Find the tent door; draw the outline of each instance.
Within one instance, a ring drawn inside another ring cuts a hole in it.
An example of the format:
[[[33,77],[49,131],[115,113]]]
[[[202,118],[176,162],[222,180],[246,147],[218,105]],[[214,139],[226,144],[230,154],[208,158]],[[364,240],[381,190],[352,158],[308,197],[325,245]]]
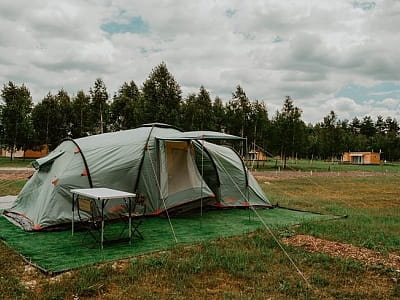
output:
[[[192,153],[190,143],[186,142],[178,141],[166,141],[165,144],[166,160],[167,164],[168,184],[168,194],[171,195],[181,191],[188,190],[194,186],[198,185],[198,180],[196,171],[195,167],[193,163]]]
[[[182,206],[190,207],[192,209],[203,204],[203,202],[196,202],[196,200],[204,199],[205,198],[214,200],[215,195],[214,194],[203,179],[196,165],[194,149],[190,141],[163,141],[160,145],[160,171],[161,193],[161,199],[165,200],[165,204],[167,207]],[[160,209],[164,209],[164,203],[161,203]]]

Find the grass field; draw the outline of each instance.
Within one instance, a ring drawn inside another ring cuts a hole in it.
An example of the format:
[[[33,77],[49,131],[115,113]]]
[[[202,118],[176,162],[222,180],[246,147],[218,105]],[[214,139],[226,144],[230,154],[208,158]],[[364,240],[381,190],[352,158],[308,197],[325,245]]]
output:
[[[249,168],[251,167],[258,171],[276,171],[274,170],[289,171],[322,172],[331,171],[335,172],[340,171],[355,171],[376,172],[387,173],[385,172],[396,173],[400,173],[400,163],[397,162],[383,163],[379,165],[362,165],[342,164],[338,162],[334,162],[315,160],[306,160],[302,159],[298,160],[292,160],[288,159],[287,162],[287,166],[284,170],[282,167],[282,162],[279,160],[270,160],[266,162],[258,162],[247,161],[246,164]]]
[[[13,160],[10,160],[10,158],[2,157],[0,157],[0,167],[31,167],[31,164],[30,164],[32,160],[30,159],[25,159],[17,158]]]
[[[295,160],[287,159],[287,168],[282,169],[280,160],[270,160],[266,162],[258,162],[247,161],[246,164],[248,167],[252,167],[257,170],[266,171],[274,171],[278,170],[285,171],[302,171],[307,172],[314,171],[312,172],[339,171],[357,171],[391,173],[400,173],[400,162],[393,162],[383,163],[379,165],[360,165],[342,164],[337,162],[333,162],[316,160],[307,160],[303,159]],[[19,158],[12,160],[4,157],[0,157],[0,167],[31,167],[31,159],[23,159]]]
[[[13,195],[17,195],[18,193],[26,183],[26,179],[13,180],[11,179],[0,179],[0,196]]]
[[[52,278],[30,269],[15,252],[0,243],[0,298],[21,299],[70,299],[74,298],[129,299],[133,298],[146,299],[400,299],[400,272],[385,266],[370,264],[351,258],[337,258],[324,253],[311,253],[300,247],[284,246],[287,252],[303,273],[310,286],[301,278],[283,252],[268,232],[260,230],[254,233],[237,237],[223,238],[189,246],[179,246],[171,250],[114,263],[85,268]],[[398,176],[361,177],[325,177],[262,180],[262,186],[273,203],[277,202],[283,206],[327,213],[346,214],[349,218],[317,223],[306,223],[301,226],[282,228],[273,232],[280,239],[298,234],[306,234],[334,241],[352,244],[381,252],[384,257],[391,253],[400,256],[400,191],[398,187]]]

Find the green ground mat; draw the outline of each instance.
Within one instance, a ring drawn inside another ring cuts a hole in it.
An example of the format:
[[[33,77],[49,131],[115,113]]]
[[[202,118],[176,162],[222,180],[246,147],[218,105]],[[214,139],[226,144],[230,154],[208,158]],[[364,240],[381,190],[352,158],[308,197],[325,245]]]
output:
[[[20,253],[24,258],[45,271],[54,273],[97,263],[121,259],[152,252],[169,249],[176,246],[168,219],[154,217],[144,219],[139,231],[144,235],[144,240],[134,239],[131,244],[123,242],[105,245],[103,250],[96,244],[91,236],[84,232],[75,232],[73,237],[71,231],[41,232],[28,233],[8,221],[4,217],[0,217],[0,237],[7,245]],[[187,244],[205,241],[212,239],[249,233],[263,227],[262,223],[253,211],[237,209],[204,212],[202,217],[198,215],[189,215],[185,217],[176,217],[171,219],[179,244]],[[316,214],[308,212],[303,212],[280,208],[263,210],[256,211],[270,227],[278,227],[297,224],[309,221],[319,221],[337,218],[337,216]],[[120,234],[126,225],[120,222],[105,225],[105,236],[110,239]]]

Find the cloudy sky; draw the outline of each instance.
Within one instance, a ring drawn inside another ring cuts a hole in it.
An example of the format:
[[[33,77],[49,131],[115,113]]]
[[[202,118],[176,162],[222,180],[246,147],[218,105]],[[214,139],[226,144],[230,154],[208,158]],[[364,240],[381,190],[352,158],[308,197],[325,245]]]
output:
[[[0,85],[11,81],[28,86],[35,102],[40,101],[49,91],[54,93],[63,88],[73,96],[80,90],[88,91],[98,77],[103,78],[111,97],[123,82],[133,80],[140,86],[155,66],[164,61],[181,86],[184,96],[199,89],[203,84],[213,97],[219,96],[227,102],[238,83],[243,87],[250,99],[257,99],[265,102],[271,116],[281,107],[285,96],[289,94],[303,111],[303,119],[308,122],[318,122],[333,109],[342,120],[368,115],[400,118],[400,1],[353,1],[341,0],[329,1],[291,0],[281,1],[253,0],[249,1],[197,0],[146,1],[82,0],[14,0],[0,2]]]

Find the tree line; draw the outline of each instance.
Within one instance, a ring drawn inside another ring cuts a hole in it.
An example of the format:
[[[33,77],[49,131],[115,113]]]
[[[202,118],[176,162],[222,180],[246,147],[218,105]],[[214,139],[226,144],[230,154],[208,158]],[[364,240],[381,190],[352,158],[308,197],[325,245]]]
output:
[[[210,130],[219,131],[248,138],[246,152],[255,147],[273,156],[280,156],[285,162],[287,157],[324,159],[339,158],[344,151],[374,151],[381,152],[384,159],[397,161],[400,157],[400,148],[399,125],[395,118],[378,116],[375,121],[368,115],[361,119],[339,120],[336,114],[333,110],[317,124],[306,124],[302,119],[302,109],[296,106],[290,96],[285,97],[282,108],[269,117],[266,105],[261,101],[249,99],[241,86],[237,85],[229,100],[223,101],[218,97],[212,99],[205,87],[201,86],[197,93],[192,93],[183,98],[180,86],[167,68],[164,62],[153,69],[140,88],[134,81],[124,82],[111,99],[103,79],[97,78],[88,93],[79,90],[76,95],[72,96],[62,89],[55,94],[49,93],[40,101],[34,105],[29,89],[24,85],[19,86],[11,81],[4,85],[1,91],[0,118],[0,147],[10,150],[37,149],[47,144],[52,150],[66,137],[77,138],[100,133],[122,130],[138,127],[142,124],[156,122],[174,125],[185,130]]]

